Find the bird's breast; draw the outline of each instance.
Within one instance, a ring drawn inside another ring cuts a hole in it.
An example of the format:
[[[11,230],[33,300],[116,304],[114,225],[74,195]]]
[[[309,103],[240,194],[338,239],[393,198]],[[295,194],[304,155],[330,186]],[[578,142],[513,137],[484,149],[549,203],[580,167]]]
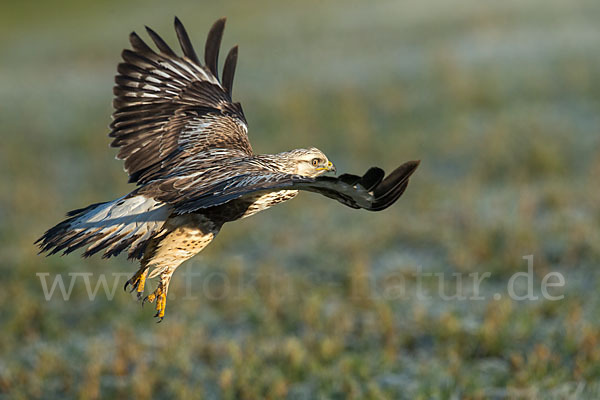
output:
[[[279,191],[263,194],[255,195],[248,199],[250,201],[250,205],[244,213],[241,218],[245,218],[267,209],[277,204],[284,202],[293,198],[298,194],[298,190],[283,190]]]

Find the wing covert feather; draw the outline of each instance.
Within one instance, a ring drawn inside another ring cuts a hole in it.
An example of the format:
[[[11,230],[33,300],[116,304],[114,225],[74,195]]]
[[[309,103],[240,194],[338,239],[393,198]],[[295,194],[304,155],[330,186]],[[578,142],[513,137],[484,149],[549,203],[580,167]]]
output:
[[[212,183],[201,185],[196,183],[202,180],[202,175],[181,176],[165,181],[154,187],[150,185],[145,188],[151,192],[144,193],[173,206],[176,213],[188,213],[225,204],[233,200],[256,194],[258,192],[272,192],[282,190],[302,190],[314,192],[336,200],[351,208],[361,208],[371,211],[379,211],[387,208],[397,201],[406,189],[410,177],[419,165],[419,161],[410,161],[403,164],[384,178],[384,171],[376,167],[370,169],[362,176],[344,174],[338,177],[323,176],[315,178],[311,178],[298,175],[279,173],[264,169],[248,167],[240,168],[238,175],[229,171],[220,177],[212,171]]]

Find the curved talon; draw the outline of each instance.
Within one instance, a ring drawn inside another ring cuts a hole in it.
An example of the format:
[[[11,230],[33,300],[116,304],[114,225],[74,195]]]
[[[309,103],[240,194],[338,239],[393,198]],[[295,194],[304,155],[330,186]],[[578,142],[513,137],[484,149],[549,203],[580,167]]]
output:
[[[142,305],[146,302],[148,302],[153,303],[156,297],[156,295],[155,293],[151,293],[143,299],[143,301]]]
[[[124,290],[127,291],[129,286],[132,288],[128,291],[131,293],[137,290],[137,297],[139,301],[144,291],[145,283],[148,272],[147,268],[144,269],[139,269],[126,283],[125,281]]]
[[[164,318],[166,305],[166,293],[159,284],[159,287],[151,294],[147,298],[150,303],[156,300],[156,314],[153,316],[158,319],[157,323],[161,322]]]
[[[131,285],[131,292],[137,289],[137,299],[141,301],[142,308],[146,302],[153,303],[156,301],[156,313],[154,316],[159,320],[156,322],[160,322],[164,319],[166,304],[166,300],[170,275],[166,277],[163,277],[157,288],[150,294],[142,298],[144,289],[145,281],[148,274],[148,269],[146,269],[137,271],[135,275],[128,281],[126,283],[124,287],[126,289]]]

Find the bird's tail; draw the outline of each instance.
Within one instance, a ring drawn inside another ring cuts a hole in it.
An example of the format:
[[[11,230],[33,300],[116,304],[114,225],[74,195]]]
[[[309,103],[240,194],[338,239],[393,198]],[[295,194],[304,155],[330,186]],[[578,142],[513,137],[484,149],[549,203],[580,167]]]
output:
[[[162,234],[162,228],[171,211],[169,206],[153,199],[140,195],[130,194],[113,201],[93,204],[84,208],[71,211],[67,214],[68,218],[47,231],[44,235],[35,242],[40,248],[40,253],[46,252],[50,255],[60,252],[67,254],[81,247],[88,246],[83,256],[88,257],[105,248],[104,258],[117,255],[122,251],[129,248],[128,254],[129,258],[141,258],[149,240]]]

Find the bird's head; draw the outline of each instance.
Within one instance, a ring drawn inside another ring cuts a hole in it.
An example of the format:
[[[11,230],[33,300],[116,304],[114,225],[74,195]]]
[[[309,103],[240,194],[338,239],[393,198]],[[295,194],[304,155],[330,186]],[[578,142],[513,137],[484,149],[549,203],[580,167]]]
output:
[[[325,154],[316,148],[312,148],[308,149],[298,149],[279,154],[288,159],[287,168],[289,173],[310,177],[316,177],[327,172],[335,172],[336,170],[332,162],[330,162]]]

